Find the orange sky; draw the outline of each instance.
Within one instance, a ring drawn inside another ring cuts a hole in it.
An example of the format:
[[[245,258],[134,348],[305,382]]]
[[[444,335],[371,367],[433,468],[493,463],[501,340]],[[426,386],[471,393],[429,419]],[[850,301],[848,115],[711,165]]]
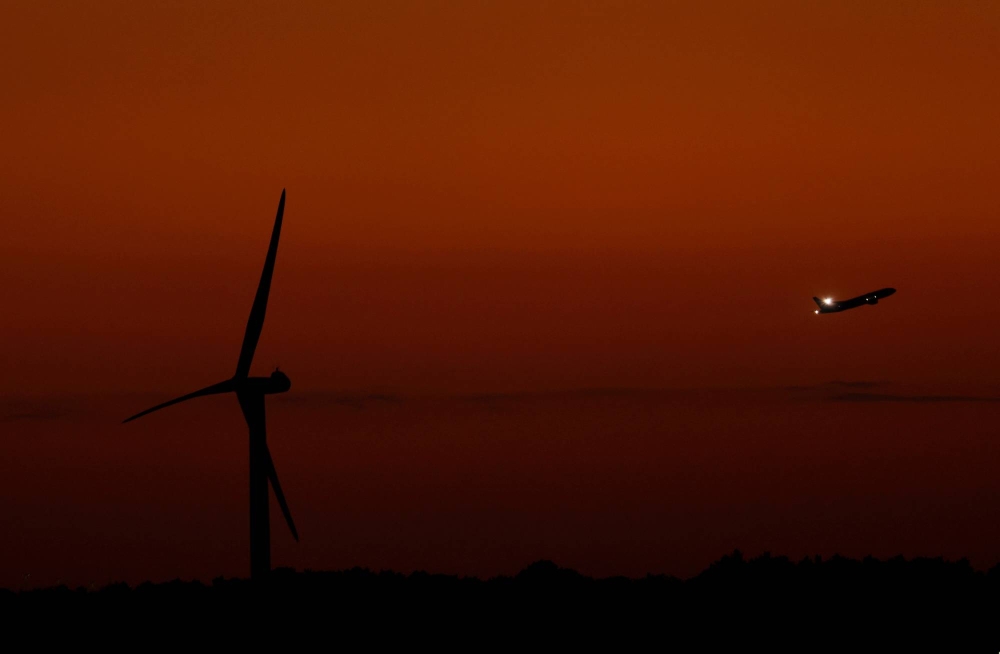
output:
[[[1000,359],[991,337],[1000,325],[1000,284],[990,268],[1000,233],[995,181],[1000,173],[1000,12],[993,3],[691,3],[397,3],[252,4],[192,3],[171,8],[110,2],[53,9],[33,2],[6,5],[2,30],[5,141],[1,179],[6,219],[1,247],[4,362],[20,371],[3,382],[4,390],[69,390],[83,383],[101,388],[173,390],[233,367],[280,188],[288,187],[288,216],[258,368],[283,364],[302,387],[424,389],[765,383],[848,376],[990,381]],[[852,295],[888,285],[901,289],[889,310],[813,321],[812,294]],[[845,360],[851,350],[867,356],[862,367]]]
[[[412,395],[602,388],[780,387],[841,379],[916,383],[937,393],[995,393],[1000,362],[1000,277],[996,273],[1000,228],[1000,5],[989,2],[506,2],[91,3],[5,2],[0,21],[3,235],[0,239],[0,394],[49,398],[78,392],[180,394],[232,374],[281,188],[289,193],[269,312],[253,370],[261,375],[280,363],[298,391],[383,391]],[[840,315],[815,317],[812,295],[851,296],[888,285],[900,290],[889,302]]]

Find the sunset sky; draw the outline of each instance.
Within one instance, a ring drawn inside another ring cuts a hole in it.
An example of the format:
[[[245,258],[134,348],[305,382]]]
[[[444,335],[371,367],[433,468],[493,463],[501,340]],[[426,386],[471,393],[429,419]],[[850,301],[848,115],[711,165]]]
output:
[[[3,226],[0,241],[0,489],[0,586],[246,575],[246,429],[233,398],[200,399],[123,426],[119,420],[152,404],[231,376],[281,191],[289,197],[268,314],[252,372],[287,371],[293,390],[269,404],[269,442],[303,541],[296,547],[273,517],[274,564],[328,569],[362,565],[486,575],[511,572],[543,556],[594,574],[692,573],[732,548],[790,554],[967,555],[981,568],[1000,562],[1000,443],[1000,274],[1000,4],[989,2],[321,2],[39,3],[5,2],[0,22]],[[890,285],[899,292],[887,302],[838,315],[814,316],[812,295],[845,298]]]

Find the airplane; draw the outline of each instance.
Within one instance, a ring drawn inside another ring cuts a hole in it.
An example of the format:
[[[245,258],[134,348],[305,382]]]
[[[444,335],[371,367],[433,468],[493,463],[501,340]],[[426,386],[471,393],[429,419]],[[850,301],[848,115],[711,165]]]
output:
[[[873,305],[877,304],[880,299],[890,296],[897,291],[893,288],[884,288],[850,299],[841,301],[837,301],[832,298],[826,298],[822,300],[816,296],[812,298],[819,308],[815,310],[815,314],[822,314],[839,312],[868,304]]]

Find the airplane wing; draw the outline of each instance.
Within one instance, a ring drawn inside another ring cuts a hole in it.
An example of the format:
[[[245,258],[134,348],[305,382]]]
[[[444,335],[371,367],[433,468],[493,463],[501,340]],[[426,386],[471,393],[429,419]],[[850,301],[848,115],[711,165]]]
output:
[[[237,367],[235,377],[248,377],[254,353],[262,330],[273,272],[281,227],[285,200],[285,190],[283,189],[280,200],[270,242],[257,292],[252,307],[248,321]]]
[[[179,403],[197,397],[228,392],[234,390],[234,385],[231,379],[224,381],[160,404],[134,415],[124,420],[123,423],[126,423],[153,412],[171,405]]]

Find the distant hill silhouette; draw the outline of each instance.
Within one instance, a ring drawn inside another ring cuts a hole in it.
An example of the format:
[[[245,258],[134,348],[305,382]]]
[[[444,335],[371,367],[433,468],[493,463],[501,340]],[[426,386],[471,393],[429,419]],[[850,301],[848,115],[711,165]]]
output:
[[[417,572],[408,575],[357,568],[332,572],[275,570],[266,584],[252,585],[245,579],[216,579],[210,584],[176,581],[138,585],[114,584],[95,590],[58,587],[16,592],[0,590],[0,608],[5,616],[19,615],[53,621],[79,619],[92,628],[102,623],[119,630],[144,624],[175,633],[218,628],[247,636],[257,633],[251,620],[259,615],[269,629],[324,636],[331,629],[342,636],[368,634],[366,643],[437,642],[472,646],[483,638],[514,643],[534,633],[580,643],[597,637],[621,644],[656,637],[659,647],[684,644],[701,646],[765,644],[771,649],[813,650],[835,645],[861,651],[938,643],[954,650],[998,651],[1000,640],[1000,564],[987,572],[975,571],[965,558],[954,563],[940,558],[890,559],[807,558],[797,562],[767,554],[748,560],[737,550],[689,580],[658,574],[635,579],[620,577],[594,579],[544,560],[532,564],[516,575],[481,579]]]

